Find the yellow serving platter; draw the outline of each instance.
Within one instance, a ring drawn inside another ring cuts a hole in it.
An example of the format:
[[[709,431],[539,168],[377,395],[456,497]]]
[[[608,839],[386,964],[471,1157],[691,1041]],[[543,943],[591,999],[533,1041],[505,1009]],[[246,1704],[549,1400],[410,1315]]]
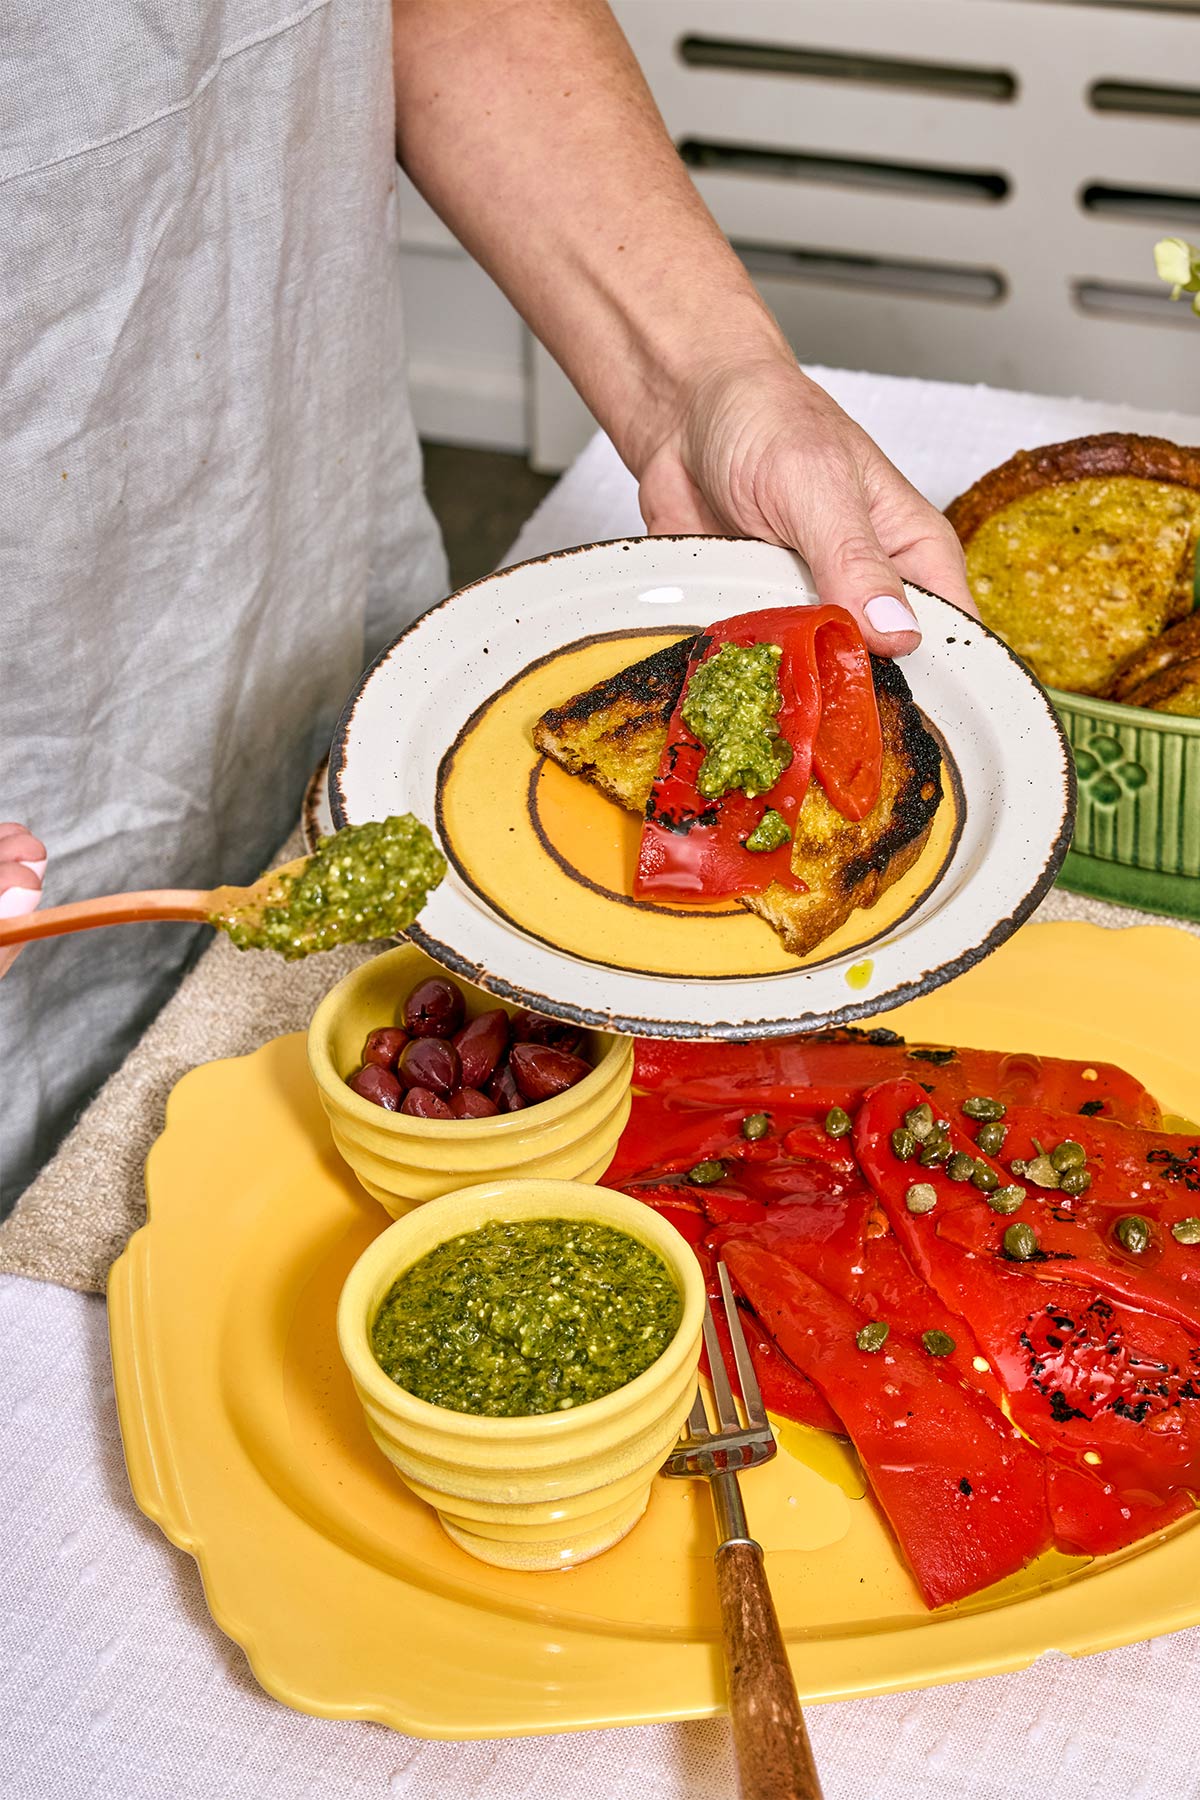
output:
[[[373,1446],[337,1350],[333,1321],[341,1282],[364,1246],[390,1223],[334,1153],[297,1033],[242,1059],[206,1065],[182,1079],[147,1167],[149,1219],[112,1270],[109,1291],[113,1368],[130,1481],[140,1508],[199,1562],[214,1619],[246,1652],[263,1687],[288,1705],[323,1716],[372,1718],[414,1735],[465,1739],[712,1715],[723,1709],[708,1497],[700,1484],[658,1482],[645,1520],[618,1548],[571,1572],[537,1575],[486,1568],[454,1546]],[[1021,1668],[1050,1648],[1080,1655],[1200,1622],[1200,1534],[1191,1520],[1116,1557],[1091,1562],[1055,1557],[958,1607],[928,1613],[850,1459],[822,1435],[788,1427],[780,1456],[743,1480],[751,1528],[761,1539],[801,1695],[819,1702]],[[1114,933],[1083,925],[1028,926],[982,965],[886,1018],[909,1038],[1115,1061],[1141,1077],[1172,1114],[1200,1116],[1200,1083],[1193,1024],[1200,1006],[1200,940],[1163,926]]]

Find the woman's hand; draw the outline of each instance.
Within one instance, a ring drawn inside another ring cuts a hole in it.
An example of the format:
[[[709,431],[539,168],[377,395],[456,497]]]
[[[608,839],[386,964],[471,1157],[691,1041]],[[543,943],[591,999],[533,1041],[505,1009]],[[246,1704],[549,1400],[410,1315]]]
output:
[[[958,542],[939,512],[921,498],[858,426],[799,369],[784,336],[693,186],[606,0],[393,0],[399,159],[426,198],[503,289],[574,383],[640,483],[643,516],[651,532],[724,532],[767,539],[800,550],[812,569],[821,598],[853,611],[872,649],[894,655],[914,649],[920,635],[903,598],[902,575],[972,612]]]
[[[46,866],[46,847],[23,826],[14,822],[2,822],[0,826],[0,918],[11,918],[33,911],[41,898],[42,877]],[[19,946],[0,950],[0,977],[6,972],[19,952]]]
[[[885,655],[905,655],[921,641],[918,627],[903,595],[901,576],[978,616],[968,590],[961,547],[948,522],[906,481],[861,428],[787,356],[771,356],[718,371],[692,388],[676,429],[643,463],[639,493],[642,514],[651,533],[724,532],[760,538],[797,549],[808,561],[821,599],[854,612],[870,648]]]

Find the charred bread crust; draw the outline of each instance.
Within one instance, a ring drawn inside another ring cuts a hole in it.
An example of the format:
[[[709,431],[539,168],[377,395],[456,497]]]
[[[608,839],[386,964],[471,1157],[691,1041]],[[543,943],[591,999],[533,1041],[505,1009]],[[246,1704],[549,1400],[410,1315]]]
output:
[[[886,867],[874,869],[856,890],[828,893],[818,903],[803,906],[790,891],[774,883],[764,895],[743,897],[739,902],[745,909],[759,915],[776,930],[786,950],[797,957],[807,955],[842,925],[856,908],[870,909],[883,893],[914,866],[925,849],[932,827],[932,820],[917,837],[892,856]]]
[[[669,721],[683,684],[696,637],[691,635],[628,666],[559,707],[550,709],[540,718],[534,731],[535,743],[539,734],[556,736],[571,725],[590,721],[597,713],[613,708],[627,709],[631,720],[639,725],[647,712],[662,712],[664,729]]]
[[[1133,478],[1200,489],[1200,449],[1150,436],[1113,432],[1070,440],[1018,453],[982,478],[948,505],[945,514],[964,547],[987,520],[1013,502],[1045,488],[1088,479]]]
[[[907,842],[928,829],[942,797],[942,756],[936,740],[925,726],[903,672],[895,660],[871,655],[872,672],[882,714],[885,697],[897,703],[900,741],[898,749],[909,771],[908,780],[894,802],[891,823],[878,844],[865,860],[867,867],[880,867],[879,858],[894,857]],[[859,879],[867,872],[862,868]]]
[[[1190,699],[1193,694],[1200,695],[1200,655],[1185,659],[1176,660],[1123,694],[1123,704],[1145,709],[1177,712],[1180,708],[1169,706],[1169,702],[1184,698]]]
[[[1129,696],[1146,682],[1170,669],[1180,662],[1200,657],[1200,611],[1192,613],[1136,650],[1116,672],[1105,691],[1105,698],[1129,704]]]
[[[789,953],[803,957],[839,928],[856,908],[869,908],[916,863],[925,848],[942,794],[942,757],[937,742],[925,726],[898,663],[872,655],[871,662],[879,706],[885,753],[883,777],[903,769],[902,781],[888,803],[885,819],[842,823],[831,854],[816,868],[802,855],[792,864],[798,875],[810,882],[810,894],[800,895],[775,883],[763,895],[743,897],[741,904],[773,925]],[[803,810],[797,828],[797,852],[803,851]]]
[[[571,774],[589,782],[614,803],[638,811],[650,789],[696,639],[694,634],[641,659],[541,716],[532,730],[536,748]]]

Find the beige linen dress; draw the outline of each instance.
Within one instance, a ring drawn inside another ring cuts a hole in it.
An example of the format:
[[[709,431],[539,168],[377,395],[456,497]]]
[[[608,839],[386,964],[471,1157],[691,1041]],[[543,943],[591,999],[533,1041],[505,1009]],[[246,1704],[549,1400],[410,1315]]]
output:
[[[397,238],[390,10],[385,0],[88,0],[9,0],[0,37],[0,817],[25,821],[49,846],[48,902],[150,886],[202,886],[254,876],[294,823],[306,776],[327,745],[338,708],[365,660],[446,588],[441,544],[425,503],[404,377]],[[195,928],[144,924],[30,947],[0,985],[0,1211],[9,1206],[88,1097],[162,1005],[198,944]]]

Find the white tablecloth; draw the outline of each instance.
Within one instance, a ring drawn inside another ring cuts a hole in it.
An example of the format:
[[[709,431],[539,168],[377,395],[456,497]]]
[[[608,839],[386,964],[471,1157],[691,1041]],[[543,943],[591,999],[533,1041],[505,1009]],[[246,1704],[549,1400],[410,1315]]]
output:
[[[316,1800],[365,1800],[399,1795],[418,1800],[723,1800],[734,1792],[727,1731],[722,1721],[460,1746],[421,1743],[368,1724],[323,1722],[289,1712],[259,1691],[242,1655],[209,1621],[196,1568],[141,1518],[129,1498],[111,1389],[103,1302],[9,1276],[0,1280],[0,1789],[6,1800]],[[1057,1800],[1200,1800],[1200,1736],[1195,1725],[1200,1676],[1200,1630],[1074,1662],[1054,1652],[1022,1674],[917,1693],[811,1709],[810,1724],[827,1800]],[[1103,429],[1147,430],[1197,443],[1200,420],[977,389],[826,371],[825,381],[923,491],[940,504],[1018,447]],[[514,558],[641,529],[633,486],[605,441],[597,439],[542,505],[514,547]]]

